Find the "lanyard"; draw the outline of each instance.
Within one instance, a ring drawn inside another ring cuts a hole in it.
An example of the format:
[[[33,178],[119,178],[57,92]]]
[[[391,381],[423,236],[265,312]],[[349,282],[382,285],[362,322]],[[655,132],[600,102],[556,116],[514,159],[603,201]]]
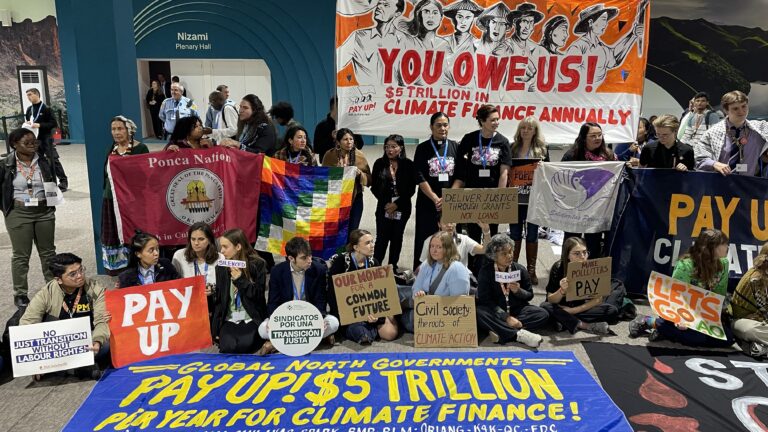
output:
[[[83,287],[78,288],[78,293],[75,299],[71,310],[70,309],[66,303],[66,301],[64,301],[62,306],[66,313],[68,313],[69,317],[72,318],[76,310],[80,300],[83,289]]]
[[[26,184],[28,189],[28,193],[31,199],[33,196],[33,184],[32,180],[36,169],[38,164],[33,163],[34,161],[30,162],[29,170],[25,174],[24,164],[19,160],[17,155],[16,159],[17,163],[17,169],[21,172],[22,176],[26,178]]]
[[[350,257],[352,258],[352,262],[356,270],[360,269],[359,268],[355,259],[354,258],[354,254],[351,254]],[[368,260],[369,259],[365,258],[365,269],[368,269]]]
[[[448,149],[448,139],[445,140],[445,146],[442,158],[441,158],[436,146],[431,136],[430,138],[430,142],[432,146],[436,156],[438,160],[439,165],[441,169],[441,172],[445,172],[447,168],[446,162]]]
[[[299,160],[301,155],[301,151],[298,152],[295,159],[291,157],[291,152],[289,148],[287,151],[288,160],[290,163],[297,164],[299,163]]]
[[[295,283],[293,282],[293,278],[291,275],[291,280],[296,300],[302,300],[302,296],[305,291],[305,285],[306,277],[304,274],[303,276],[300,290],[297,290]]]
[[[486,169],[487,161],[487,156],[486,151],[482,143],[482,135],[481,131],[478,131],[478,143],[481,161],[482,163],[483,169]],[[489,140],[488,147],[487,151],[490,151],[492,141],[495,136],[496,132],[494,132],[492,136]]]
[[[241,147],[244,147],[247,140],[248,133],[250,128],[249,125],[245,125],[242,132],[240,139]]]
[[[209,263],[205,262],[204,271],[203,273],[200,272],[197,260],[194,261],[194,265],[195,275],[201,275],[201,274],[206,276],[207,278],[208,272],[208,264]]]
[[[500,283],[505,300],[505,306],[507,314],[508,315],[510,314],[509,297],[509,288],[506,286],[509,284],[504,283]],[[495,265],[494,264],[495,270],[502,272],[500,271],[503,271],[497,267],[499,266]],[[507,273],[510,269],[510,267],[507,267],[506,269]]]
[[[442,265],[441,263],[437,262],[432,266],[431,270],[429,286],[431,287],[432,285],[433,279],[437,270],[437,267]]]
[[[238,291],[237,287],[234,287],[235,293],[235,307],[236,311],[242,310],[241,309],[241,303],[239,289]]]
[[[41,113],[45,105],[44,106],[44,102],[41,102],[40,107],[36,115],[31,120],[33,124],[37,122],[37,120]],[[30,115],[34,114],[34,104],[31,108],[31,110]]]
[[[138,272],[137,274],[141,285],[146,285],[148,280],[150,284],[151,283],[154,283],[154,272],[149,273],[150,277],[146,278],[142,275],[141,271],[141,267],[139,266]]]

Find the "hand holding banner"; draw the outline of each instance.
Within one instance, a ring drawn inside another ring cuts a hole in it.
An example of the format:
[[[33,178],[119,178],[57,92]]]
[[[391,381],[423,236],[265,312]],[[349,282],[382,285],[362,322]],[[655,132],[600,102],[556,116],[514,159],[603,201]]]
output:
[[[110,345],[112,361],[115,367],[120,367],[139,361],[206,348],[212,345],[205,288],[205,280],[204,275],[188,278],[105,292],[106,306],[112,317],[110,324]]]
[[[725,297],[718,294],[685,282],[680,281],[654,271],[649,278],[647,289],[649,302],[653,310],[659,317],[676,324],[684,324],[690,329],[724,341],[726,337],[721,320],[721,313]]]

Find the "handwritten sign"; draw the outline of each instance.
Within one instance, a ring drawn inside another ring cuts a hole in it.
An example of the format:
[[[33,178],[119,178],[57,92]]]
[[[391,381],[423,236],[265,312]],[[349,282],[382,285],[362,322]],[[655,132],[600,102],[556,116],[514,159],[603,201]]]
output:
[[[478,342],[475,300],[472,296],[432,296],[428,295],[415,298],[414,311],[414,341],[415,347],[478,347]]]
[[[443,189],[442,220],[446,223],[461,223],[482,221],[489,224],[510,223],[518,223],[518,191],[514,188],[490,188],[488,189]]]
[[[518,200],[520,204],[529,204],[530,189],[533,183],[534,173],[540,159],[512,159],[512,164],[508,178],[508,187],[515,187],[518,191]]]
[[[659,317],[676,324],[685,324],[688,328],[718,339],[725,340],[726,337],[721,320],[721,311],[725,297],[697,286],[674,279],[669,276],[653,271],[650,276],[647,287],[648,299],[653,310]]]
[[[324,323],[322,313],[313,305],[305,301],[294,300],[282,304],[271,315],[269,323],[269,332],[270,340],[278,351],[289,356],[302,356],[311,352],[319,345],[322,340]]]
[[[390,266],[375,267],[341,274],[333,276],[333,284],[336,294],[340,323],[344,325],[355,323],[367,320],[368,315],[378,318],[396,315],[402,312],[391,264]]]
[[[566,300],[569,301],[593,298],[599,296],[608,296],[611,291],[611,275],[612,257],[606,257],[579,262],[574,261],[569,263],[567,268],[568,290],[566,294]]]
[[[519,270],[511,272],[505,272],[495,271],[495,281],[501,283],[510,283],[520,281],[521,277]]]
[[[233,260],[219,259],[217,262],[217,266],[223,267],[236,268],[246,268],[246,262],[241,260]]]
[[[117,290],[107,291],[105,295],[107,310],[113,315],[110,324],[110,351],[113,364],[118,367],[139,361],[206,348],[212,344],[205,288],[205,276],[194,277]]]
[[[94,364],[94,355],[91,350],[92,342],[90,319],[86,317],[71,319],[61,320],[21,326],[12,326],[8,328],[10,338],[13,376],[17,377],[61,371]]]

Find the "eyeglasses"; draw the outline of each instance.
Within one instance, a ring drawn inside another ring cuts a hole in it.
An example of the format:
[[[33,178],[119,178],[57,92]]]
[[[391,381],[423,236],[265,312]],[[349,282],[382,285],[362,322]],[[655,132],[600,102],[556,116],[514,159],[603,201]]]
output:
[[[71,279],[75,279],[76,277],[81,276],[85,274],[86,268],[84,265],[80,265],[82,266],[77,270],[67,273],[64,275]]]
[[[582,251],[571,251],[570,254],[572,256],[576,256],[587,257],[589,256],[589,252],[588,250],[584,250]]]

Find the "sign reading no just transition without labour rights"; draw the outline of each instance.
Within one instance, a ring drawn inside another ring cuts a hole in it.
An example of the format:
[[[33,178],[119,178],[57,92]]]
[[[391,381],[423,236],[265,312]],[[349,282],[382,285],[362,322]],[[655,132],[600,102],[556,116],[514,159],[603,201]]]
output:
[[[237,430],[310,432],[323,428],[337,429],[341,432],[446,432],[499,431],[631,431],[623,414],[570,352],[455,352],[449,353],[387,353],[315,354],[300,359],[277,355],[264,359],[249,355],[187,354],[155,359],[112,371],[103,377],[64,429],[68,431],[233,431]]]

